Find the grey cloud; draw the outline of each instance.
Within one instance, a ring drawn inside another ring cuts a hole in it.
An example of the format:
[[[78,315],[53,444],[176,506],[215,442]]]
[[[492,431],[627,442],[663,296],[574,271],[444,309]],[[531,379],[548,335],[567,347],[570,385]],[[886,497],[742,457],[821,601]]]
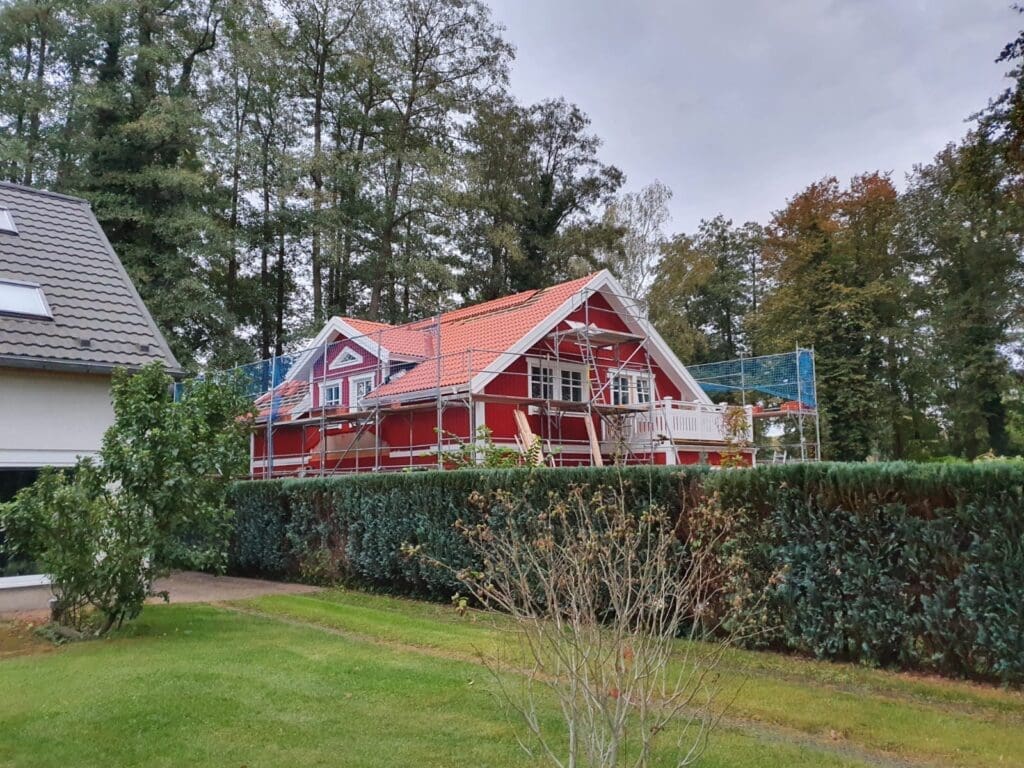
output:
[[[605,140],[603,158],[622,167],[634,189],[658,177],[673,188],[673,229],[691,232],[700,219],[721,212],[736,220],[766,220],[788,197],[827,174],[843,179],[868,170],[891,170],[898,183],[915,163],[924,162],[966,130],[965,120],[1004,87],[1003,68],[993,60],[1024,22],[1004,0],[749,0],[742,2],[643,0],[492,0],[492,8],[519,52],[512,76],[512,89],[527,102],[564,94],[592,116],[595,131]]]

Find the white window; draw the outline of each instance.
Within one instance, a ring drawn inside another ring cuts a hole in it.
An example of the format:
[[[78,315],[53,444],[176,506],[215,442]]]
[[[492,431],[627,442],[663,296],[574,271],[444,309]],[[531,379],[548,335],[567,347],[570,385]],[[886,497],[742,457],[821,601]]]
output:
[[[564,401],[577,402],[583,402],[583,375],[581,371],[564,369],[560,371],[561,385],[561,399]]]
[[[322,400],[324,406],[337,406],[341,404],[341,386],[339,382],[325,383],[322,387]]]
[[[39,318],[52,319],[52,315],[41,287],[37,284],[6,280],[0,279],[0,315],[6,315]]]
[[[530,394],[532,398],[537,399],[550,400],[554,399],[554,369],[550,367],[542,365],[531,365],[530,370]]]
[[[630,403],[630,380],[624,376],[611,376],[611,402],[617,406],[628,406]]]
[[[366,375],[368,376],[352,377],[349,382],[350,392],[349,410],[356,410],[361,405],[361,401],[371,393],[374,385],[374,375]]]
[[[651,393],[650,380],[646,375],[635,378],[636,402],[640,404],[647,404],[651,402]]]
[[[9,209],[0,207],[0,232],[11,234],[18,234],[18,231],[15,225],[11,211]]]

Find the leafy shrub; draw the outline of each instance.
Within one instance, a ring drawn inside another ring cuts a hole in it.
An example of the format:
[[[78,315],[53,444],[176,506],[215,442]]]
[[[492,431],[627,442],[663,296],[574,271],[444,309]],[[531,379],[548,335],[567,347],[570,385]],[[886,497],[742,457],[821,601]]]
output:
[[[96,613],[100,619],[97,634],[136,616],[153,590],[153,581],[173,567],[224,568],[231,521],[226,498],[227,481],[245,467],[247,421],[240,418],[251,407],[241,390],[209,381],[193,384],[177,404],[170,397],[171,380],[156,363],[133,375],[119,370],[112,379],[115,422],[105,433],[99,463],[83,458],[71,472],[44,471],[34,484],[20,491],[12,502],[0,506],[0,527],[5,535],[5,548],[15,555],[34,557],[50,577],[57,602],[55,619],[78,630]]]
[[[679,467],[470,470],[237,483],[231,488],[231,503],[237,512],[230,567],[243,572],[350,583],[447,601],[459,587],[448,574],[401,555],[404,545],[420,546],[456,569],[473,563],[455,528],[456,521],[478,521],[482,511],[470,502],[471,494],[504,490],[532,501],[523,507],[544,508],[549,494],[563,495],[574,487],[620,486],[633,509],[656,503],[678,519],[681,533],[713,550],[719,589],[713,608],[730,634],[750,646],[792,650],[820,657],[1024,683],[1024,466],[1019,462],[985,462],[970,464],[805,464],[715,472]]]

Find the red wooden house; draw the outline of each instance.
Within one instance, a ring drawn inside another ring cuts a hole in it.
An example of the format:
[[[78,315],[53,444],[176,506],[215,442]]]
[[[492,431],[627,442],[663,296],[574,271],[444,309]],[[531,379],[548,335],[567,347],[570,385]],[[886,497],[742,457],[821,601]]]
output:
[[[718,463],[725,441],[721,406],[713,404],[610,273],[602,271],[577,280],[460,309],[429,319],[397,326],[349,318],[332,317],[309,349],[289,358],[287,369],[257,401],[259,415],[252,445],[251,470],[258,477],[452,466],[456,453],[462,460],[479,454],[486,439],[553,466],[605,463]]]

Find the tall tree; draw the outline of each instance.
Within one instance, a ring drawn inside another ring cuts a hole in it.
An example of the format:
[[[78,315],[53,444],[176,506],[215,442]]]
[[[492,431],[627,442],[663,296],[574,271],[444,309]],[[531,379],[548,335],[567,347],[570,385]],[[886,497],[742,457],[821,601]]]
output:
[[[754,350],[747,328],[748,317],[755,313],[761,289],[760,253],[763,237],[762,228],[751,222],[738,227],[720,215],[713,219],[702,221],[696,234],[689,236],[678,236],[664,246],[662,261],[658,264],[648,298],[652,319],[661,332],[674,343],[687,362],[696,363],[731,359]]]
[[[0,113],[8,117],[7,125],[0,121],[0,168],[8,180],[31,185],[47,178],[47,158],[43,156],[47,148],[43,133],[53,125],[56,110],[61,99],[54,85],[56,70],[62,69],[61,48],[67,33],[68,19],[64,3],[44,0],[22,0],[0,8]]]
[[[614,200],[605,210],[605,223],[611,228],[618,228],[622,234],[618,247],[609,254],[608,266],[619,278],[628,295],[637,298],[645,297],[662,250],[667,240],[664,228],[670,218],[668,204],[673,192],[664,184],[657,180],[635,193],[626,193]]]
[[[911,179],[905,203],[919,277],[928,284],[927,300],[923,307],[934,341],[931,353],[935,360],[945,424],[952,453],[972,458],[989,450],[1004,453],[1009,447],[1005,395],[1010,384],[1008,359],[1004,353],[1011,329],[1019,326],[1021,315],[1022,268],[1021,259],[1022,218],[1011,188],[1006,187],[1005,156],[984,132],[974,132],[958,145],[950,145],[928,166],[918,167]]]
[[[88,151],[79,174],[67,185],[91,199],[104,229],[179,358],[189,361],[196,350],[207,349],[226,332],[222,301],[212,293],[203,273],[208,244],[215,242],[209,180],[200,157],[200,140],[203,117],[197,104],[194,77],[197,61],[215,47],[223,12],[216,0],[205,3],[172,2],[157,6],[139,0],[111,1],[89,5],[88,13],[99,39],[98,64],[87,107],[92,128],[89,136],[80,138]]]
[[[802,345],[815,347],[819,390],[827,457],[844,460],[860,459],[885,449],[878,440],[886,394],[877,373],[882,367],[887,310],[898,303],[899,286],[893,261],[897,258],[892,242],[897,213],[897,194],[888,178],[875,173],[855,178],[848,189],[843,191],[833,177],[814,184],[790,200],[789,205],[774,216],[764,247],[764,269],[772,289],[762,300],[755,323],[755,337],[762,352],[785,352]]]
[[[611,203],[624,178],[618,169],[600,162],[597,153],[601,141],[588,132],[589,120],[579,108],[562,100],[546,101],[525,109],[504,96],[482,105],[465,131],[467,150],[464,156],[465,182],[457,199],[462,221],[458,242],[462,251],[463,294],[470,300],[492,298],[512,292],[537,288],[595,266],[601,253],[616,249],[622,230],[601,217],[601,208]]]
[[[402,320],[415,313],[410,301],[414,267],[426,268],[431,260],[418,257],[430,243],[430,229],[438,223],[439,206],[453,170],[454,144],[458,116],[470,114],[473,104],[504,84],[512,51],[491,19],[488,7],[478,0],[398,0],[386,18],[391,53],[383,74],[387,92],[374,176],[379,191],[375,232],[376,251],[369,260],[369,317],[377,319]]]
[[[323,245],[324,227],[322,212],[324,205],[324,181],[326,162],[324,150],[329,84],[333,71],[339,68],[342,57],[352,54],[347,36],[363,6],[362,0],[286,0],[283,4],[292,21],[292,39],[287,47],[298,53],[298,89],[309,103],[311,112],[309,120],[312,134],[312,149],[309,171],[312,184],[311,195],[312,214],[309,219],[313,317],[314,326],[322,324],[324,315],[323,289],[324,285]]]
[[[558,99],[545,101],[531,107],[528,114],[532,127],[529,174],[524,192],[524,217],[520,230],[522,260],[511,264],[510,281],[513,291],[537,288],[571,275],[575,263],[584,269],[593,266],[596,252],[613,246],[617,234],[602,224],[596,207],[610,203],[625,178],[618,168],[603,163],[598,159],[599,138],[588,132],[590,120],[576,105]]]

